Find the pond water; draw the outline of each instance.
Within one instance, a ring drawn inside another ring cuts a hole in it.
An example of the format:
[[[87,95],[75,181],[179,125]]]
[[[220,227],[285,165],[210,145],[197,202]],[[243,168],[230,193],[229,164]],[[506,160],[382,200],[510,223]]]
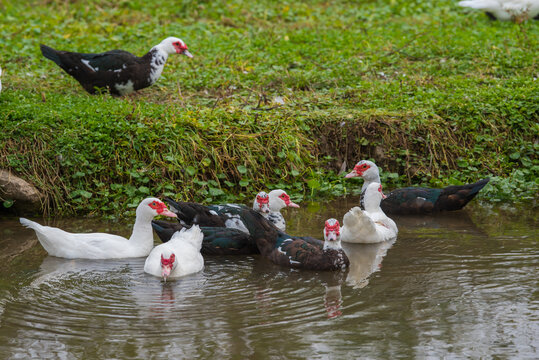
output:
[[[33,231],[24,229],[15,218],[0,218],[0,358],[4,359],[179,358],[285,359],[294,358],[324,359],[465,358],[504,358],[539,359],[539,258],[537,210],[530,205],[519,208],[504,206],[494,207],[474,202],[466,210],[433,216],[393,217],[399,227],[399,236],[394,243],[345,245],[352,264],[349,271],[332,273],[293,270],[276,266],[259,256],[206,257],[204,271],[165,284],[143,272],[144,258],[96,261],[60,259],[48,256],[38,243]],[[289,234],[320,236],[325,218],[341,216],[359,200],[351,197],[333,202],[304,204],[302,208],[286,210]],[[61,219],[50,221],[37,220],[73,232],[103,231],[129,236],[132,224],[82,219]]]

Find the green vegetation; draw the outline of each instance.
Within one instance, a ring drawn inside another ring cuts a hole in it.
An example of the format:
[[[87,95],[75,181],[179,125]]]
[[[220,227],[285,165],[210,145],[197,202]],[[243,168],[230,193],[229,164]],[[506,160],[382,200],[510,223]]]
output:
[[[18,2],[9,0],[0,4],[0,62],[4,89],[0,96],[0,168],[9,168],[37,185],[47,196],[48,214],[88,213],[121,215],[149,194],[209,202],[244,201],[260,189],[283,187],[295,198],[343,195],[359,188],[362,181],[337,175],[340,169],[350,170],[358,159],[372,158],[383,168],[386,187],[421,184],[435,187],[474,181],[489,175],[492,180],[479,196],[492,201],[536,199],[539,187],[538,135],[539,131],[539,21],[516,24],[489,21],[483,14],[459,8],[456,1],[307,1],[303,2],[249,1],[144,1],[140,0],[79,2],[49,1]],[[65,51],[96,52],[119,48],[141,55],[168,35],[182,38],[196,58],[171,56],[158,83],[128,98],[86,95],[80,85],[39,53],[40,42]]]

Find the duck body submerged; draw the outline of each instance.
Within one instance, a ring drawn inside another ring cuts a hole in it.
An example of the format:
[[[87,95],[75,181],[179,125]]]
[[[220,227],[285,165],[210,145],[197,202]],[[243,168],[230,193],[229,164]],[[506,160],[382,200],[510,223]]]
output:
[[[254,254],[259,253],[255,243],[251,238],[249,234],[236,229],[231,229],[224,227],[211,227],[201,226],[200,229],[203,234],[203,240],[201,248],[201,253],[205,255],[237,255]],[[169,241],[175,232],[182,230],[185,226],[177,222],[158,220],[152,220],[152,227],[162,241],[165,243]]]
[[[381,202],[380,206],[383,212],[390,214],[427,214],[436,212],[460,210],[470,201],[474,198],[481,189],[489,182],[489,177],[471,184],[459,185],[454,185],[439,189],[435,188],[415,187],[400,188],[392,191]],[[362,191],[361,207],[364,208],[363,199],[366,188],[372,183],[380,183],[379,169],[372,161],[362,160],[357,163],[352,171],[346,175],[347,178],[361,176],[364,180]]]
[[[403,188],[394,190],[388,194],[387,198],[382,201],[381,205],[382,211],[392,214],[424,214],[443,211],[453,211],[462,209],[470,200],[474,198],[481,189],[488,183],[489,179],[487,178],[471,184],[449,186],[442,189],[414,187]]]
[[[194,225],[189,229],[183,229],[174,233],[168,242],[159,245],[152,249],[145,262],[144,271],[149,274],[166,279],[169,278],[177,278],[201,271],[204,267],[204,261],[200,252],[203,239],[203,234],[198,226]]]
[[[325,241],[310,237],[291,236],[275,228],[268,228],[262,233],[255,236],[256,242],[262,255],[274,263],[285,267],[298,268],[310,270],[341,270],[349,267],[349,260],[341,246],[339,233],[340,229],[339,223],[334,219],[329,219],[326,223],[324,235]]]
[[[395,239],[398,233],[398,229],[394,221],[387,216],[380,207],[380,201],[384,196],[380,183],[371,183],[367,188],[364,195],[365,211],[356,206],[346,213],[343,219],[343,224],[341,238],[342,242],[355,243],[376,243]]]
[[[131,237],[128,239],[117,235],[102,233],[72,233],[56,228],[42,225],[24,218],[20,219],[21,224],[35,231],[39,241],[46,251],[52,256],[72,259],[77,258],[94,259],[126,258],[147,256],[153,248],[153,237],[151,221],[155,216],[160,215],[175,217],[176,215],[169,211],[164,203],[155,198],[147,198],[140,203],[136,211],[136,219]]]
[[[204,235],[204,239],[201,253],[211,255],[254,254],[260,253],[253,236],[260,227],[265,228],[262,224],[268,221],[279,228],[285,228],[284,219],[279,211],[285,207],[300,207],[291,201],[289,197],[283,190],[272,190],[269,195],[262,191],[256,195],[252,208],[242,205],[234,204],[212,205],[208,206],[190,202],[177,202],[169,198],[164,199],[177,215],[179,224],[163,221],[152,221],[152,226],[162,241],[166,242],[174,232],[184,227],[189,227],[194,224],[199,225]],[[273,222],[272,216],[276,214],[282,216]]]

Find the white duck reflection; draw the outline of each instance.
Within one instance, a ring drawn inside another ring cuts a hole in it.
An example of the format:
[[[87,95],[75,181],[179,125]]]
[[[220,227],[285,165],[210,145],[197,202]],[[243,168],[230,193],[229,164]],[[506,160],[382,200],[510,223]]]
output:
[[[36,276],[30,284],[30,288],[36,289],[42,286],[49,286],[60,289],[68,287],[91,300],[94,296],[91,288],[95,287],[99,294],[104,288],[108,295],[104,297],[95,296],[95,301],[102,304],[114,311],[114,304],[120,304],[138,313],[143,318],[164,318],[180,306],[185,297],[199,296],[206,278],[202,273],[190,275],[164,284],[158,279],[144,273],[143,269],[145,258],[139,258],[104,260],[68,259],[47,256],[43,261]]]
[[[343,248],[350,261],[349,271],[346,280],[347,284],[356,288],[362,288],[368,285],[369,281],[368,279],[371,274],[381,268],[382,261],[388,250],[396,240],[392,238],[392,240],[369,244],[363,244],[343,243]]]

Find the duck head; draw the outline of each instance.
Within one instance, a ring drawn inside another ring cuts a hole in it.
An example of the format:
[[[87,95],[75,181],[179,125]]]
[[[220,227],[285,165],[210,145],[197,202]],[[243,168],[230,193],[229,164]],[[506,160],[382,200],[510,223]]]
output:
[[[168,37],[161,42],[157,47],[161,48],[163,50],[168,54],[176,54],[174,53],[186,55],[187,57],[191,58],[194,56],[189,52],[185,43],[181,39],[174,37]]]
[[[381,200],[386,198],[386,196],[383,192],[381,183],[374,182],[368,185],[363,196],[364,205],[366,211],[374,211],[379,209]]]
[[[269,203],[269,196],[266,192],[262,191],[256,195],[253,205],[253,210],[257,211],[263,215],[265,215],[269,214],[270,210]]]
[[[168,250],[164,250],[161,255],[160,261],[161,267],[161,275],[165,283],[167,279],[172,271],[176,268],[177,264],[176,257],[174,253]]]
[[[156,216],[161,215],[169,217],[177,217],[177,215],[169,210],[165,204],[160,200],[156,198],[145,198],[138,206],[136,212],[137,217],[141,216],[145,217],[152,218]]]
[[[341,249],[340,232],[340,225],[337,219],[333,218],[326,220],[324,230],[324,249],[337,249],[335,250]]]
[[[283,208],[288,207],[299,208],[300,206],[291,201],[289,195],[285,191],[280,189],[270,191],[269,195],[269,207],[272,212],[279,212]]]
[[[367,160],[362,160],[357,163],[352,171],[345,176],[347,178],[357,177],[361,177],[367,181],[379,181],[379,170],[375,163],[371,161]]]

